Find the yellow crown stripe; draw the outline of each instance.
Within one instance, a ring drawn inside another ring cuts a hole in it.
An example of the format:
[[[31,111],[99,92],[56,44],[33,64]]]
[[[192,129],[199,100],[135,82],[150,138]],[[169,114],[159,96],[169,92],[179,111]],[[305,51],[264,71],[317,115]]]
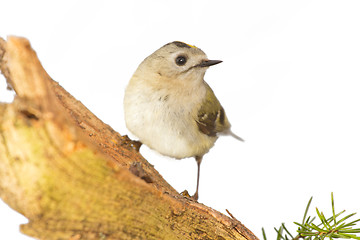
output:
[[[198,48],[196,46],[184,43],[187,45],[192,48]]]

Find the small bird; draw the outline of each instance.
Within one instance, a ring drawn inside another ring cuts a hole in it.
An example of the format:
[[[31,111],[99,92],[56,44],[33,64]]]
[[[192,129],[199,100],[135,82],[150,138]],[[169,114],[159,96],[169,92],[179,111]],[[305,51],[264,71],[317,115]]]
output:
[[[208,67],[221,63],[221,60],[209,60],[202,50],[194,46],[179,41],[175,41],[165,45],[143,60],[133,75],[125,91],[124,104],[124,111],[126,126],[144,144],[163,155],[178,159],[195,157],[198,167],[196,192],[192,197],[197,201],[199,188],[200,166],[203,156],[213,147],[215,142],[220,135],[230,135],[240,141],[244,141],[230,130],[230,124],[223,108],[210,87],[204,80],[204,75]]]

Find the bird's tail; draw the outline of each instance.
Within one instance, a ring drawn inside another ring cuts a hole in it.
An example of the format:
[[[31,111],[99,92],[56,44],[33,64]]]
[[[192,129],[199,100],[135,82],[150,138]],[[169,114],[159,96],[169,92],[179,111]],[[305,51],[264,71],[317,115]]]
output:
[[[229,135],[240,141],[244,142],[244,139],[243,139],[234,133],[229,129],[221,133],[223,135]]]

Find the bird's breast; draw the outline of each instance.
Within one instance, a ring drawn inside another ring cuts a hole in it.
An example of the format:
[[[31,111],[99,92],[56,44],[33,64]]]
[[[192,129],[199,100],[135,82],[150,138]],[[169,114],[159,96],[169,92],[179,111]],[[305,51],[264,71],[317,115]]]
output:
[[[177,89],[177,91],[169,91],[164,88],[153,88],[141,89],[131,86],[126,89],[124,103],[126,124],[129,130],[135,135],[146,145],[164,155],[176,158],[182,158],[205,154],[212,146],[216,139],[210,138],[199,131],[195,121],[202,99],[205,95],[204,89],[198,88],[192,92],[181,89]]]

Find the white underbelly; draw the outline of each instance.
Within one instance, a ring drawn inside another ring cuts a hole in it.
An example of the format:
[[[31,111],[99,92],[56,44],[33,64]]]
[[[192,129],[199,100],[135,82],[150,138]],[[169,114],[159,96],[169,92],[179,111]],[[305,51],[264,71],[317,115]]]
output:
[[[125,119],[127,127],[144,144],[164,155],[180,159],[205,154],[213,145],[216,140],[216,137],[210,137],[200,132],[195,121],[196,116],[196,112],[185,104],[177,103],[175,108],[171,99],[164,100],[160,100],[155,96],[150,100],[144,96],[136,96],[133,94],[125,97]]]

